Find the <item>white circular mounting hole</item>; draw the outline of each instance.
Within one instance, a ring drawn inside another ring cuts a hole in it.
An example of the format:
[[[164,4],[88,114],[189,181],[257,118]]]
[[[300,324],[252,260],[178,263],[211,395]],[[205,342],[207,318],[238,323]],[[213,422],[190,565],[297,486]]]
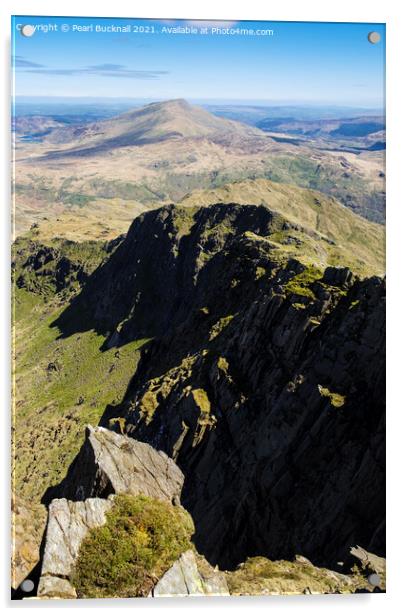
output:
[[[28,25],[23,25],[21,28],[21,34],[26,37],[32,37],[35,32],[35,27],[32,25],[26,24]]]
[[[27,579],[22,582],[21,587],[22,591],[27,593],[32,592],[32,591],[34,588],[34,583],[32,580],[28,579]]]
[[[370,585],[375,586],[379,586],[381,582],[380,576],[378,574],[374,573],[372,574],[370,574],[367,579]]]
[[[379,33],[375,31],[368,33],[368,39],[370,43],[375,44],[379,43],[381,39],[381,37]]]

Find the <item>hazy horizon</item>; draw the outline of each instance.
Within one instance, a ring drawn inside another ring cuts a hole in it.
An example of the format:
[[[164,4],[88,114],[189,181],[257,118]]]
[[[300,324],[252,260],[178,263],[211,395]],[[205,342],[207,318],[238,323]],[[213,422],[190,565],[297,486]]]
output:
[[[60,104],[80,103],[83,104],[105,104],[109,103],[112,104],[116,102],[149,104],[159,102],[165,102],[173,100],[185,100],[191,104],[217,104],[228,105],[272,107],[317,107],[321,108],[362,109],[379,110],[382,108],[377,105],[366,105],[348,104],[301,100],[294,99],[287,100],[263,99],[259,100],[251,99],[203,98],[193,98],[189,96],[185,96],[165,98],[152,98],[146,97],[142,98],[119,96],[102,97],[92,96],[64,96],[18,95],[12,98],[16,103],[20,102],[26,104],[32,103],[51,104],[56,102]]]

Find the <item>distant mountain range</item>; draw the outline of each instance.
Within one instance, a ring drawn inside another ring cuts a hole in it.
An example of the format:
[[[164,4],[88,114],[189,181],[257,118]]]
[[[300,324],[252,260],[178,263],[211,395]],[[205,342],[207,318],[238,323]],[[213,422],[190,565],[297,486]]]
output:
[[[375,133],[380,137],[385,129],[384,116],[365,113],[351,117],[345,116],[345,110],[339,108],[339,117],[334,117],[334,112],[325,114],[321,109],[318,117],[310,117],[313,110],[309,108],[309,112],[290,107],[277,108],[244,106],[193,106],[183,99],[148,104],[144,107],[135,107],[119,115],[107,108],[103,112],[106,117],[102,118],[102,111],[98,110],[98,118],[92,119],[95,113],[86,113],[83,108],[81,113],[40,115],[39,113],[18,115],[13,119],[13,130],[18,134],[29,138],[29,134],[40,137],[53,133],[46,141],[53,143],[66,143],[78,140],[98,142],[97,136],[103,134],[113,139],[120,136],[123,144],[126,136],[129,144],[132,140],[142,143],[150,140],[173,136],[189,137],[212,135],[226,129],[230,132],[244,130],[244,124],[269,132],[281,132],[294,135],[302,135],[311,137],[352,138],[366,137]],[[231,124],[219,122],[216,118],[242,123],[243,130]],[[159,126],[156,131],[151,130],[154,125]],[[356,109],[356,113],[362,110]]]
[[[383,116],[363,116],[365,117],[334,119],[304,120],[297,120],[291,117],[265,118],[258,122],[257,126],[263,130],[270,131],[286,132],[311,136],[324,135],[334,137],[365,137],[373,133],[378,133],[385,130],[385,122]]]
[[[135,212],[182,199],[188,193],[198,189],[215,189],[234,181],[261,178],[318,190],[334,197],[352,210],[373,221],[384,222],[385,203],[384,182],[384,157],[380,150],[383,145],[383,132],[378,131],[362,137],[334,137],[333,132],[365,132],[379,128],[380,119],[326,120],[281,124],[269,132],[242,122],[217,116],[200,107],[179,99],[149,104],[110,118],[86,122],[60,124],[60,120],[37,116],[16,121],[15,155],[17,160],[15,189],[18,233],[44,217],[77,209],[81,212],[102,212],[102,218],[109,202],[109,219],[113,220],[117,211]],[[318,131],[316,136],[277,131],[303,130]]]

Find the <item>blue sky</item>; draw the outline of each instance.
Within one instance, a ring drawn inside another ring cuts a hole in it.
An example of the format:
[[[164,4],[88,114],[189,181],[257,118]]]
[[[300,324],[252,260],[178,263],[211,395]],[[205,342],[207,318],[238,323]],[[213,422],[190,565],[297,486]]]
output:
[[[107,97],[144,98],[158,100],[173,98],[258,101],[278,103],[307,103],[382,107],[384,94],[385,26],[381,24],[345,24],[278,22],[223,22],[222,27],[253,29],[273,29],[273,36],[200,34],[200,27],[218,27],[218,23],[158,21],[152,20],[17,16],[13,18],[13,37],[12,44],[15,72],[15,96]],[[131,26],[131,33],[75,32],[74,27],[90,26]],[[197,28],[198,34],[163,34],[161,29],[178,26]],[[28,38],[21,35],[18,28],[22,23],[37,26],[34,36]],[[367,34],[373,29],[381,34],[381,42],[375,45],[368,43]],[[155,34],[134,32],[135,26],[154,26]],[[44,31],[48,25],[57,26],[57,31]],[[68,26],[68,32],[61,31],[62,25]]]

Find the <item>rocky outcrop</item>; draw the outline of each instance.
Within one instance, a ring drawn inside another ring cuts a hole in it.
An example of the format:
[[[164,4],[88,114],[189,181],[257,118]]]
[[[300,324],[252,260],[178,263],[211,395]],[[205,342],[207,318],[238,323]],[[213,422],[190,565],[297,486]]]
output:
[[[146,444],[104,428],[87,426],[84,444],[71,466],[65,479],[58,486],[48,489],[43,500],[48,503],[55,498],[66,498],[72,500],[83,500],[95,497],[106,498],[111,494],[127,494],[136,495],[140,494],[178,504],[184,480],[183,474],[173,461],[164,452],[156,450]]]
[[[180,556],[180,557],[158,582],[152,591],[150,596],[157,597],[174,597],[197,596],[209,595],[216,596],[225,596],[229,595],[229,591],[224,573],[210,566],[204,558],[195,554],[193,550],[188,550]]]
[[[77,292],[104,258],[111,254],[123,237],[119,237],[110,242],[94,241],[88,241],[79,243],[59,238],[54,238],[50,246],[41,241],[38,229],[33,228],[28,235],[17,238],[12,247],[12,272],[13,280],[17,287],[25,289],[32,293],[50,297],[56,294],[64,295]]]
[[[153,344],[143,358],[124,405],[117,412],[125,416],[132,435],[149,442],[173,456],[186,475],[182,502],[195,519],[197,548],[214,564],[231,568],[251,553],[262,553],[274,558],[291,558],[294,553],[302,553],[321,565],[332,566],[346,554],[351,545],[359,543],[382,555],[384,548],[383,522],[384,518],[385,445],[384,428],[384,286],[379,278],[356,283],[350,288],[318,289],[325,297],[299,307],[296,296],[287,297],[269,288],[255,301],[242,308],[212,343],[205,340],[196,345],[191,331],[198,330],[195,319],[180,332],[181,341],[191,335],[192,345],[186,349],[176,341],[176,332]],[[155,403],[150,411],[144,405],[144,397],[154,394]],[[186,357],[187,366],[175,358],[175,351]],[[196,399],[193,392],[204,393]]]
[[[91,324],[99,333],[108,334],[113,346],[119,346],[133,339],[161,335],[174,325],[183,321],[194,308],[203,306],[210,286],[209,271],[212,276],[217,261],[222,267],[221,252],[248,230],[265,236],[282,228],[283,218],[264,207],[226,205],[201,208],[194,213],[194,209],[170,205],[141,215],[134,220],[125,240],[117,249],[108,261],[94,273],[79,296],[64,312],[55,324],[66,334],[77,328],[77,322],[85,325],[84,316],[91,315]],[[202,281],[197,279],[203,271]]]
[[[30,503],[18,497],[13,497],[12,502],[12,552],[11,575],[11,584],[13,589],[17,589],[21,583],[31,572],[40,560],[40,547],[42,538],[46,524],[46,509],[43,505]]]
[[[49,507],[45,546],[40,580],[37,595],[42,598],[76,598],[76,592],[69,580],[82,541],[90,529],[103,525],[106,521],[105,513],[112,507],[112,497],[107,500],[96,498],[90,498],[83,502],[71,502],[64,498],[52,501]]]
[[[374,573],[378,574],[385,583],[386,567],[386,559],[369,552],[360,546],[353,546],[350,551],[350,557],[349,563],[357,563],[359,568],[367,574]]]
[[[305,594],[347,594],[359,592],[373,592],[374,588],[366,577],[358,570],[342,573],[324,568],[315,567],[306,557],[297,555],[293,561],[286,561],[282,560],[272,561],[266,558],[258,557],[249,558],[234,571],[225,572],[231,595],[273,595],[284,594],[288,595]],[[385,589],[385,584],[380,587]]]

